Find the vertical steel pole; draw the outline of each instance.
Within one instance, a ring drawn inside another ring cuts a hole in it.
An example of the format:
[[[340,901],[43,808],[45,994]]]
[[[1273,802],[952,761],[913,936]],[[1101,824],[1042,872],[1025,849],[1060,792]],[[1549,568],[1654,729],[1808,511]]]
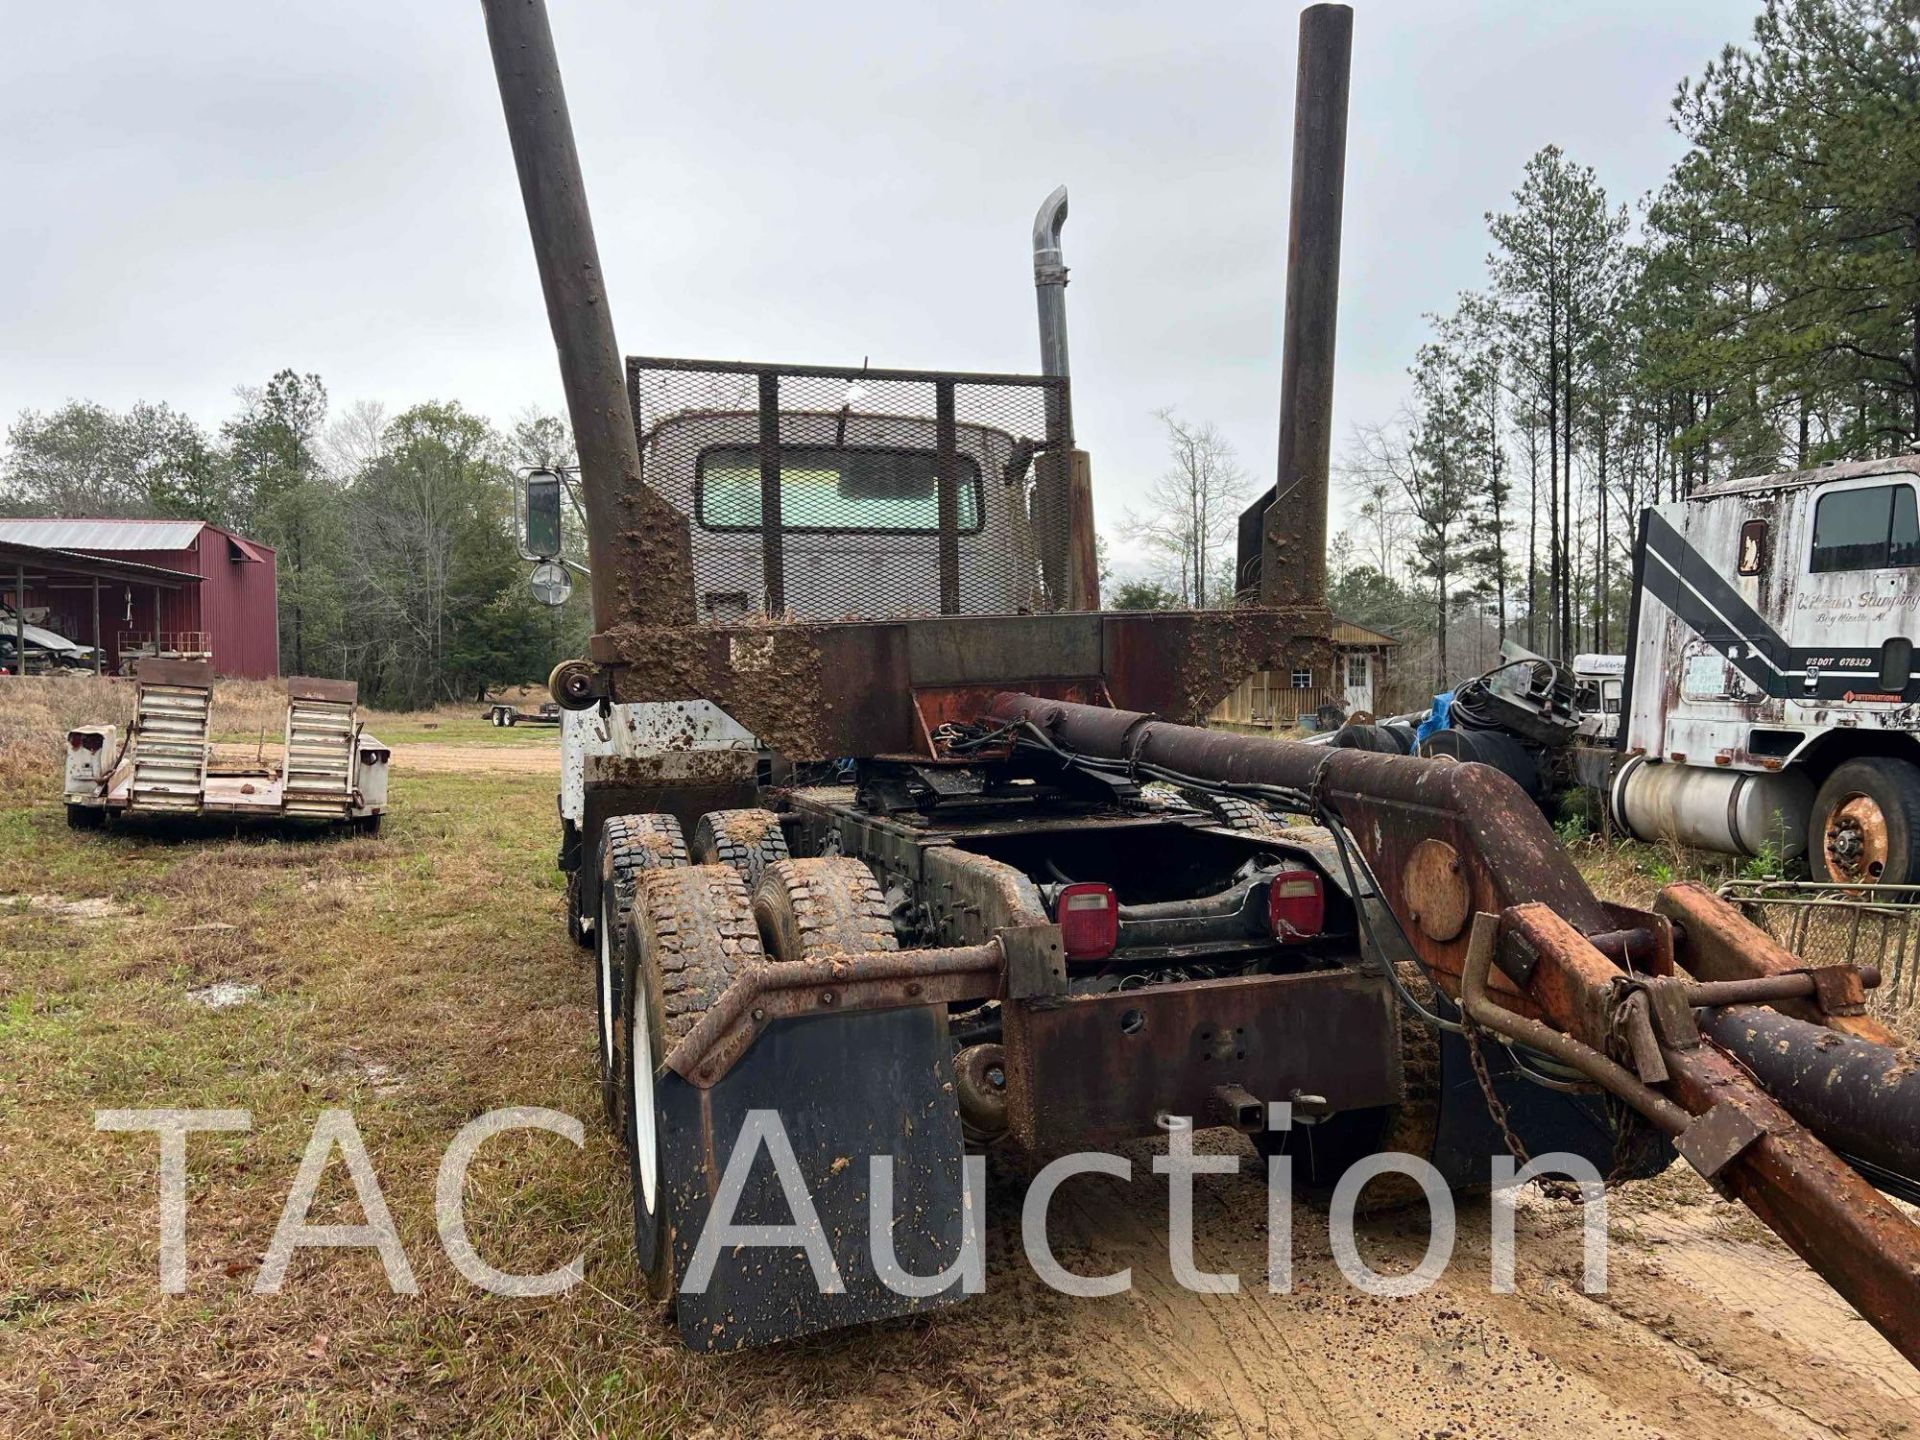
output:
[[[1036,214],[1032,232],[1034,280],[1037,300],[1042,374],[1050,376],[1069,376],[1070,370],[1065,304],[1068,270],[1063,261],[1061,233],[1068,214],[1068,195],[1065,185],[1050,193]]]
[[[1268,606],[1324,606],[1326,594],[1325,559],[1339,268],[1353,11],[1345,4],[1315,4],[1302,12],[1300,25],[1276,498],[1266,511],[1262,536],[1261,601]]]
[[[787,607],[784,566],[784,532],[779,379],[776,372],[767,371],[758,376],[758,419],[763,592],[767,614],[776,618],[782,617]]]
[[[956,397],[954,381],[943,378],[935,383],[936,461],[939,608],[942,615],[960,613],[958,522],[959,466],[957,448]]]
[[[1098,606],[1097,566],[1089,464],[1084,453],[1074,449],[1070,387],[1047,390],[1047,452],[1038,458],[1039,500],[1036,529],[1046,584],[1058,609],[1091,610]],[[1064,262],[1061,234],[1068,215],[1068,191],[1063,185],[1050,193],[1035,215],[1032,230],[1033,269],[1039,327],[1041,370],[1044,375],[1070,380],[1070,365],[1065,295],[1069,272]]]
[[[692,572],[686,518],[642,483],[639,453],[622,363],[606,296],[585,190],[544,0],[482,0],[500,92],[581,466],[596,628],[603,630],[622,620],[664,625],[691,623],[694,613]]]
[[[100,582],[97,575],[92,580],[92,640],[94,651],[94,673],[97,678],[103,673],[103,648],[100,631]]]

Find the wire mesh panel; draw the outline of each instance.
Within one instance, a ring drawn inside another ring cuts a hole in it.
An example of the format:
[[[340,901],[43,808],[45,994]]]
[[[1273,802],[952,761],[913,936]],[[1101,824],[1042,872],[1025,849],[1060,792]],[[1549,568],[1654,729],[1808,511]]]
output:
[[[627,364],[644,481],[689,519],[697,614],[702,621],[885,619],[928,615],[1045,613],[1065,605],[1068,564],[1068,459],[1073,439],[1065,379],[635,358]]]
[[[1854,963],[1878,965],[1882,978],[1880,987],[1867,993],[1868,1009],[1891,1025],[1911,1031],[1920,1024],[1920,908],[1920,886],[1902,885],[1831,886],[1808,882],[1774,881],[1733,881],[1723,885],[1718,893],[1738,906],[1746,917],[1812,966]]]

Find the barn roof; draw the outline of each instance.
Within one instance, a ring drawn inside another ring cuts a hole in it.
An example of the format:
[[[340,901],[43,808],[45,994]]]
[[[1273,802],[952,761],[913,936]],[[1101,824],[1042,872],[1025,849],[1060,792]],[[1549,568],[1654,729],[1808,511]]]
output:
[[[0,541],[57,549],[156,551],[187,549],[206,526],[205,521],[162,519],[104,519],[0,518]]]
[[[1336,646],[1357,647],[1397,647],[1399,642],[1392,636],[1340,617],[1334,616],[1331,639]]]
[[[12,542],[0,536],[0,591],[7,591],[21,571],[26,571],[30,580],[41,581],[52,575],[74,575],[114,581],[134,581],[171,588],[201,584],[200,575],[138,562],[120,560],[55,548]]]

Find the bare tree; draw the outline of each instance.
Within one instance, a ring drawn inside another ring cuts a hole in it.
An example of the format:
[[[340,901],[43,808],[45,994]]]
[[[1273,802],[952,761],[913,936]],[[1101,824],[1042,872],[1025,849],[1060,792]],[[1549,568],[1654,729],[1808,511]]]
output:
[[[1432,607],[1436,686],[1446,683],[1449,665],[1448,636],[1456,602],[1469,597],[1467,592],[1455,593],[1469,563],[1472,525],[1485,478],[1478,470],[1484,448],[1476,431],[1477,377],[1462,374],[1453,357],[1438,345],[1423,346],[1413,371],[1415,398],[1393,425],[1363,427],[1355,432],[1351,469],[1368,484],[1398,487],[1415,528],[1407,568],[1424,589]]]
[[[571,467],[578,462],[569,422],[564,416],[529,404],[516,414],[506,437],[514,464],[527,469],[550,469]]]
[[[1391,581],[1401,579],[1406,551],[1405,545],[1412,532],[1412,520],[1405,506],[1402,489],[1396,480],[1373,473],[1365,466],[1342,465],[1341,476],[1347,488],[1361,498],[1355,512],[1360,537],[1355,543],[1355,552],[1360,561]]]
[[[1210,421],[1196,424],[1179,419],[1171,407],[1155,412],[1165,429],[1171,465],[1150,485],[1146,496],[1151,509],[1144,517],[1128,513],[1120,529],[1127,538],[1142,541],[1161,561],[1168,586],[1185,606],[1202,608],[1232,597],[1232,550],[1238,517],[1252,486],[1232,446]]]
[[[321,447],[324,467],[336,485],[349,485],[384,453],[388,415],[382,402],[363,399],[351,402],[341,409],[325,430]]]

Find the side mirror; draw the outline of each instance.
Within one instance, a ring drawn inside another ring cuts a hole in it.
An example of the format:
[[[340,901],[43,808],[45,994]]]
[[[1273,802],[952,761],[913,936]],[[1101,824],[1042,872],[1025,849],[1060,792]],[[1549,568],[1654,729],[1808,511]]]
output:
[[[563,484],[560,474],[550,470],[535,470],[527,475],[524,482],[525,550],[531,557],[545,561],[559,560],[563,553],[563,528],[562,524]]]

